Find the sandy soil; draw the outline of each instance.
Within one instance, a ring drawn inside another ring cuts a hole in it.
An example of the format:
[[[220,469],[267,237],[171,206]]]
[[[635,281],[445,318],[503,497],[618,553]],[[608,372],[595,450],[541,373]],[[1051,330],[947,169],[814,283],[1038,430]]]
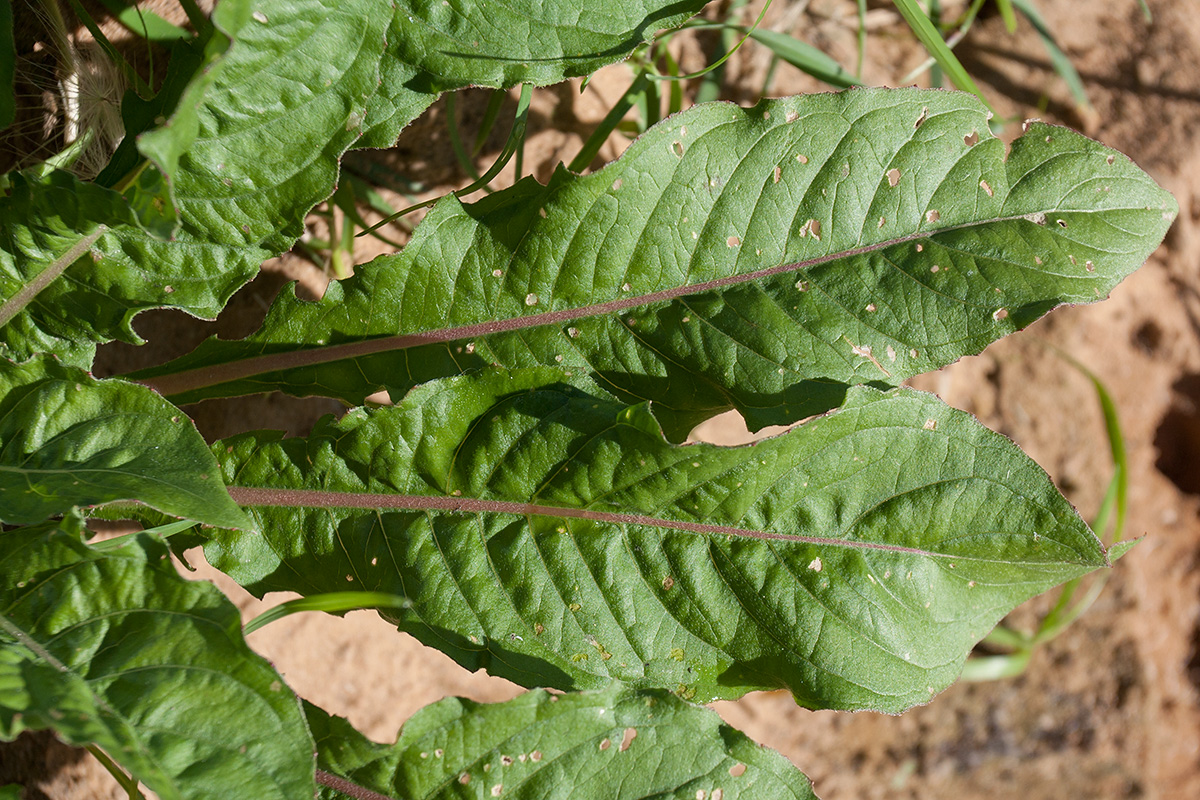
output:
[[[1010,37],[997,17],[979,22],[957,51],[1005,118],[1039,117],[1072,125],[1127,153],[1178,198],[1183,212],[1158,253],[1099,306],[1058,310],[1025,332],[951,367],[913,381],[1014,439],[1043,466],[1086,517],[1095,511],[1112,469],[1100,415],[1090,384],[1042,343],[1068,351],[1105,381],[1121,412],[1131,466],[1129,535],[1146,537],[1113,571],[1105,592],[1087,616],[1037,653],[1024,676],[999,682],[958,685],[904,716],[805,711],[783,694],[760,694],[715,707],[731,724],[786,755],[808,774],[825,800],[857,798],[1187,798],[1200,797],[1200,384],[1200,22],[1194,0],[1153,1],[1154,23],[1145,23],[1135,0],[1100,3],[1042,0],[1040,7],[1085,80],[1095,111],[1078,113],[1028,25]],[[449,693],[500,701],[520,691],[504,681],[465,671],[365,611],[341,619],[316,615],[293,616],[252,635],[249,642],[274,663],[298,693],[351,721],[371,737],[386,742],[416,709]],[[247,333],[287,276],[320,292],[321,274],[309,264],[290,255],[241,293],[219,323],[204,325],[165,312],[142,316],[140,331],[171,329],[171,340],[140,349],[107,347],[98,374],[122,371],[184,351],[216,329],[229,336]],[[542,92],[535,104],[525,161],[539,178],[571,154],[629,79],[617,66],[580,96],[575,86]],[[31,772],[28,798],[114,798],[122,796],[96,764],[43,736],[0,751],[0,778],[18,762]],[[333,404],[272,396],[244,405],[208,402],[192,410],[206,437],[267,425],[301,433]],[[433,193],[462,180],[445,144],[443,104],[401,141],[400,156]],[[872,3],[873,45],[865,68],[869,82],[894,85],[924,58],[902,33],[886,3]],[[853,65],[852,2],[814,0],[794,31]],[[750,101],[767,68],[763,55],[748,48],[730,63],[725,78],[732,99]],[[820,89],[785,65],[778,70],[773,95]],[[482,112],[482,101],[468,96],[459,101],[464,132],[471,132]],[[214,576],[249,616],[265,606]],[[726,421],[706,428],[706,438],[737,439],[737,423]],[[694,43],[684,48],[685,66],[700,63],[703,51]],[[780,3],[766,21],[778,25],[792,13]],[[1050,603],[1043,597],[1015,615],[1025,619]],[[359,170],[381,163],[377,156],[355,157]]]

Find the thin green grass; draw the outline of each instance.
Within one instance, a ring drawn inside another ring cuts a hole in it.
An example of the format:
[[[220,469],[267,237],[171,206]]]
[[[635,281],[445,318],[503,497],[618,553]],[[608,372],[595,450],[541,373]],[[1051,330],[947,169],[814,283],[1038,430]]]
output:
[[[962,679],[972,681],[995,680],[1020,675],[1028,665],[1036,648],[1060,635],[1085,613],[1100,596],[1111,574],[1110,569],[1093,577],[1083,595],[1078,594],[1084,579],[1071,580],[1062,586],[1054,606],[1039,622],[1035,631],[1023,631],[1003,625],[998,626],[981,641],[991,647],[1012,652],[996,655],[971,657],[965,664]],[[1113,473],[1100,506],[1090,525],[1108,549],[1110,559],[1115,562],[1138,542],[1121,540],[1126,528],[1129,471],[1127,453],[1117,408],[1106,386],[1094,373],[1067,353],[1044,342],[1046,347],[1085,376],[1092,383],[1103,418],[1113,467]]]

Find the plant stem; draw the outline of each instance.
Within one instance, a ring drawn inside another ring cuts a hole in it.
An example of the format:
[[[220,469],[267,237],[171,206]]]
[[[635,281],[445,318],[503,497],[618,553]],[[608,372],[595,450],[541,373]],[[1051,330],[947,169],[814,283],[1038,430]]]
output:
[[[649,79],[654,80],[675,80],[684,81],[699,78],[720,67],[740,48],[757,28],[762,21],[771,5],[772,0],[768,0],[750,28],[735,45],[714,62],[695,72],[681,76],[649,74]]]
[[[126,773],[97,746],[93,744],[85,745],[85,749],[93,755],[117,781],[120,787],[126,791],[130,800],[145,800],[144,796],[139,789],[139,782],[130,775]]]
[[[358,800],[396,800],[390,796],[379,793],[353,783],[341,777],[317,768],[316,773],[316,783],[334,789]]]

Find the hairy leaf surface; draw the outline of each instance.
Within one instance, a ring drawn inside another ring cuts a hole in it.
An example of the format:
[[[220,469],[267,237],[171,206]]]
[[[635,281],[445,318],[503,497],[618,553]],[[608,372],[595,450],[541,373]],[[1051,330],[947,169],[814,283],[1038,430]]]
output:
[[[244,644],[238,610],[211,583],[186,581],[176,573],[164,544],[144,534],[129,538],[122,547],[101,554],[82,543],[78,517],[0,535],[0,738],[11,739],[25,729],[51,728],[72,744],[95,743],[162,798],[275,798],[282,800],[311,797],[314,790],[312,744],[299,703],[274,670]]]
[[[449,197],[433,209],[403,253],[371,262],[314,304],[281,294],[261,331],[242,341],[210,340],[188,356],[138,376],[180,401],[277,389],[296,394],[327,394],[355,403],[383,387],[398,397],[416,383],[493,363],[510,368],[555,364],[592,378],[628,401],[651,399],[671,438],[681,438],[693,424],[731,406],[740,409],[753,429],[827,410],[840,402],[849,384],[891,384],[973,353],[1063,303],[1093,302],[1144,261],[1161,239],[1176,209],[1174,200],[1126,158],[1069,130],[1033,122],[1006,160],[1003,142],[990,136],[983,106],[965,94],[911,90],[859,90],[766,102],[749,111],[725,103],[700,106],[671,118],[641,137],[620,160],[585,178],[560,171],[545,188],[530,179],[471,206]]]
[[[955,678],[968,651],[1009,609],[1042,590],[1106,564],[1103,547],[1039,469],[1010,442],[931,396],[908,390],[852,389],[842,410],[750,447],[668,444],[646,405],[628,407],[571,389],[556,370],[488,371],[418,387],[399,406],[323,421],[307,440],[261,431],[214,444],[231,495],[254,516],[262,533],[218,533],[206,550],[209,560],[255,593],[286,589],[308,595],[350,588],[409,596],[411,609],[383,612],[387,619],[471,669],[484,669],[528,686],[592,689],[616,680],[639,687],[665,688],[702,701],[785,687],[805,706],[899,710],[924,701]]]
[[[227,527],[249,527],[250,523],[220,484],[217,463],[189,418],[147,388],[119,380],[95,380],[87,372],[44,358],[20,364],[0,360],[0,522],[23,524],[38,522],[74,506],[90,506],[120,500],[136,500],[171,515]]]
[[[665,692],[638,692],[615,686],[601,692],[556,696],[543,691],[532,691],[505,703],[487,705],[452,697],[422,709],[405,724],[395,745],[375,744],[356,732],[346,721],[307,704],[305,709],[318,746],[318,767],[385,795],[412,800],[431,800],[466,796],[582,800],[719,797],[753,800],[807,800],[815,797],[807,778],[778,753],[762,748],[724,724],[713,711],[691,705]],[[329,800],[347,796],[323,786],[320,796]]]

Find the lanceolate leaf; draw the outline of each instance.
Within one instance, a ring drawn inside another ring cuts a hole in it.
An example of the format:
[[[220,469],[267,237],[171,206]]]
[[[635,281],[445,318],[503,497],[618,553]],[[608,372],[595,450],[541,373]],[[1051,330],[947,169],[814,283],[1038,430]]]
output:
[[[219,533],[207,549],[208,560],[256,593],[285,589],[311,595],[350,588],[411,597],[412,607],[382,614],[471,669],[481,668],[529,686],[589,689],[617,680],[634,686],[664,688],[701,701],[768,688],[787,688],[803,706],[897,710],[925,701],[955,678],[968,651],[1010,608],[1048,587],[1107,564],[1103,548],[1038,467],[1007,440],[930,396],[908,390],[851,389],[844,409],[775,438],[742,448],[668,444],[646,405],[626,407],[570,389],[555,370],[487,371],[416,388],[399,406],[324,421],[306,441],[260,432],[214,444],[232,496],[254,516],[262,533]]]
[[[118,197],[94,185],[58,186],[52,201],[5,199],[0,209],[10,241],[0,238],[0,342],[14,358],[74,348],[73,362],[88,366],[96,342],[116,338],[139,342],[128,323],[139,310],[165,305],[204,317],[214,317],[234,291],[252,277],[263,260],[289,248],[303,231],[304,216],[335,189],[339,158],[352,146],[386,146],[443,91],[473,84],[551,83],[623,58],[660,26],[679,24],[705,4],[700,0],[608,3],[601,14],[581,13],[576,1],[432,4],[427,16],[422,3],[388,3],[377,0],[222,0],[216,7],[203,60],[167,121],[137,138],[137,150],[155,166],[148,184],[163,189],[162,194],[133,193],[139,212],[161,211],[178,230],[170,241],[108,223],[93,196]],[[510,28],[495,28],[499,13],[535,20],[521,37]],[[73,253],[71,270],[47,271],[63,253]],[[61,203],[86,211],[68,219],[56,209]],[[122,177],[105,173],[106,182]]]
[[[242,341],[209,340],[189,356],[137,376],[184,403],[206,397],[279,389],[296,394],[327,394],[356,403],[384,386],[397,398],[416,383],[493,363],[508,367],[556,365],[591,376],[626,400],[651,399],[670,436],[680,438],[696,421],[735,405],[754,427],[797,419],[838,405],[849,384],[892,383],[953,361],[1031,322],[1058,304],[1090,302],[1104,296],[1157,246],[1176,211],[1175,201],[1125,157],[1068,130],[1033,122],[1006,160],[1004,144],[990,135],[982,105],[963,94],[912,90],[860,90],[766,102],[750,110],[715,103],[678,114],[645,134],[620,160],[585,178],[560,171],[546,188],[528,180],[471,206],[449,197],[433,209],[402,254],[376,260],[311,304],[281,295],[260,332]]]
[[[379,745],[358,734],[347,722],[310,705],[305,706],[317,745],[319,768],[391,797],[418,800],[467,797],[539,798],[543,800],[634,800],[638,798],[713,798],[757,800],[796,800],[814,798],[808,779],[778,753],[757,746],[744,735],[725,726],[713,711],[691,705],[664,692],[637,692],[616,686],[601,692],[556,696],[538,690],[501,704],[485,705],[450,697],[421,710],[405,724],[395,745]],[[347,796],[323,787],[320,796],[329,800]]]
[[[41,521],[74,506],[89,506],[120,500],[137,500],[170,515],[228,527],[248,528],[251,523],[230,499],[220,482],[217,464],[190,419],[151,390],[120,380],[96,380],[84,371],[44,358],[21,364],[0,360],[0,522],[21,524]]]
[[[211,583],[184,581],[169,561],[166,546],[147,536],[132,537],[121,549],[100,554],[82,544],[80,520],[71,516],[62,521],[0,534],[0,738],[11,739],[25,729],[51,728],[72,744],[95,743],[162,798],[266,798],[286,800],[312,796],[314,788],[312,744],[299,703],[275,671],[243,642],[238,611]]]

